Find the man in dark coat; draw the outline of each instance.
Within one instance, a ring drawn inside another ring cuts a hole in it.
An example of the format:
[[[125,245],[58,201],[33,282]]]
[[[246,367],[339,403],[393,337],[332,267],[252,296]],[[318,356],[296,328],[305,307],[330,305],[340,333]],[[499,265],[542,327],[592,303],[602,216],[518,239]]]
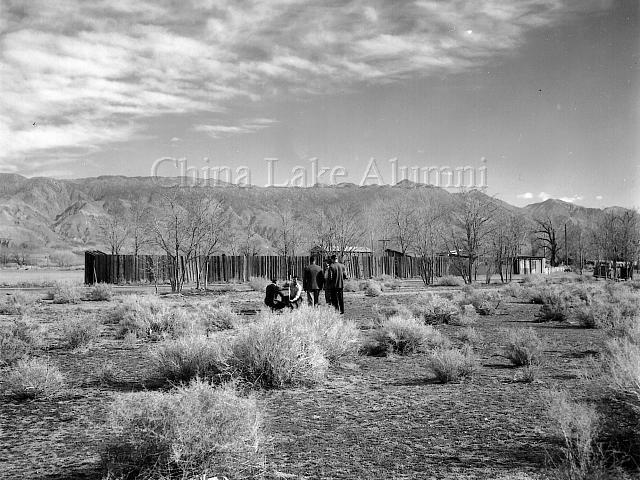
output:
[[[333,296],[331,288],[329,284],[329,278],[331,262],[329,259],[325,259],[324,263],[323,276],[323,286],[325,293],[325,297],[326,305],[333,305]]]
[[[312,257],[308,266],[304,269],[303,276],[303,289],[307,294],[307,298],[309,306],[317,306],[319,299],[319,292],[322,288],[324,283],[324,277],[322,269],[320,266],[316,265],[316,259]]]
[[[332,303],[335,308],[340,311],[341,314],[344,314],[344,303],[343,296],[344,280],[347,278],[344,265],[337,261],[336,255],[332,255],[331,260],[331,264],[329,268],[329,285],[332,291]]]
[[[277,311],[287,306],[287,302],[285,302],[280,289],[277,284],[277,279],[272,279],[272,283],[266,286],[265,297],[264,303],[273,311]]]

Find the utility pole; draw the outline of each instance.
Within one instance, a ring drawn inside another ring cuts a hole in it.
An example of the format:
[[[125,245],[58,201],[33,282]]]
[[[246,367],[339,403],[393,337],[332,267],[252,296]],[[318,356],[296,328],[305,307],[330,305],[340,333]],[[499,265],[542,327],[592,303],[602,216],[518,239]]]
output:
[[[568,259],[567,240],[567,226],[565,221],[564,228],[564,238],[565,258],[565,266],[568,266]]]

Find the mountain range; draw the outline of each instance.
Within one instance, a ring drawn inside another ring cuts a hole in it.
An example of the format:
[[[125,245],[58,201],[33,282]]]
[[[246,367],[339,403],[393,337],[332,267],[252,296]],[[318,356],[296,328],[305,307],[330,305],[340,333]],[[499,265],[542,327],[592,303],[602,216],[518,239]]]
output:
[[[162,190],[177,183],[178,179],[165,177],[141,177],[107,176],[79,179],[29,178],[16,174],[0,173],[0,239],[8,239],[13,246],[28,243],[38,248],[80,251],[93,248],[105,248],[98,225],[110,216],[116,207],[137,200],[148,203],[153,209]],[[314,211],[324,203],[339,202],[344,204],[373,205],[385,199],[392,200],[402,195],[405,189],[422,188],[436,204],[454,203],[457,194],[435,186],[418,184],[406,180],[392,186],[359,186],[347,183],[333,186],[319,185],[310,188],[290,187],[240,187],[223,183],[210,187],[237,217],[255,216],[258,232],[269,228],[272,209],[285,202],[295,205],[299,215]],[[501,208],[523,216],[533,224],[533,219],[547,217],[563,222],[582,224],[594,221],[604,210],[584,207],[554,199],[520,208],[497,199],[491,199]]]

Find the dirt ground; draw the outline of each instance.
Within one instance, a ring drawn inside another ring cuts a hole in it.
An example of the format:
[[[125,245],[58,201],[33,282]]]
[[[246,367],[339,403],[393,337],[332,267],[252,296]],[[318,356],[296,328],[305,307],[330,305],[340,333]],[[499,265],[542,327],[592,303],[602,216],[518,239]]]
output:
[[[268,391],[258,393],[264,408],[266,429],[271,440],[266,463],[272,478],[321,479],[391,478],[398,479],[545,479],[547,459],[557,447],[545,412],[544,393],[559,387],[579,396],[587,384],[578,374],[589,356],[597,355],[603,340],[602,331],[581,329],[557,323],[533,323],[538,306],[505,301],[494,316],[481,317],[475,327],[484,339],[475,349],[480,358],[480,369],[472,380],[449,384],[435,383],[426,365],[427,354],[381,357],[354,356],[331,370],[327,380],[318,387]],[[115,338],[115,326],[107,325],[99,341],[87,350],[71,351],[58,347],[57,325],[66,318],[104,317],[115,301],[64,305],[42,304],[32,315],[43,325],[49,347],[39,355],[48,356],[71,380],[70,393],[59,399],[24,402],[0,400],[0,479],[92,479],[101,477],[100,452],[108,432],[104,428],[105,415],[115,394],[157,388],[148,354],[154,343],[139,343],[131,349]],[[517,371],[500,355],[508,329],[532,326],[547,344],[545,364],[534,383],[517,382]],[[364,335],[373,315],[371,307],[396,301],[409,305],[419,288],[415,283],[408,288],[372,299],[359,293],[345,293],[346,315],[362,325]],[[227,297],[237,311],[261,308],[261,293],[247,291]],[[95,373],[110,361],[118,373],[118,382],[101,386]],[[444,325],[437,327],[454,340],[461,327]],[[195,297],[173,298],[165,301],[190,302]],[[434,287],[433,292],[451,291],[449,287]],[[0,322],[11,321],[9,316],[0,316]]]

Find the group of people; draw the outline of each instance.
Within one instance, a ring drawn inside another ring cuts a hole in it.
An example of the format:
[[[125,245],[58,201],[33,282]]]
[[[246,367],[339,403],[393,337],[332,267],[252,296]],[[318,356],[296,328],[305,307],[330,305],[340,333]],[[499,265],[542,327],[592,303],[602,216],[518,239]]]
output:
[[[316,259],[312,257],[308,266],[304,268],[302,286],[299,285],[297,276],[293,276],[291,282],[281,289],[277,284],[277,279],[272,279],[270,284],[266,287],[265,304],[275,311],[285,308],[298,308],[302,300],[302,291],[306,292],[308,305],[316,307],[319,303],[320,291],[325,290],[325,303],[332,306],[342,314],[344,314],[344,300],[343,296],[344,282],[347,277],[344,265],[338,261],[336,255],[332,255],[325,263],[324,268],[316,264]]]

